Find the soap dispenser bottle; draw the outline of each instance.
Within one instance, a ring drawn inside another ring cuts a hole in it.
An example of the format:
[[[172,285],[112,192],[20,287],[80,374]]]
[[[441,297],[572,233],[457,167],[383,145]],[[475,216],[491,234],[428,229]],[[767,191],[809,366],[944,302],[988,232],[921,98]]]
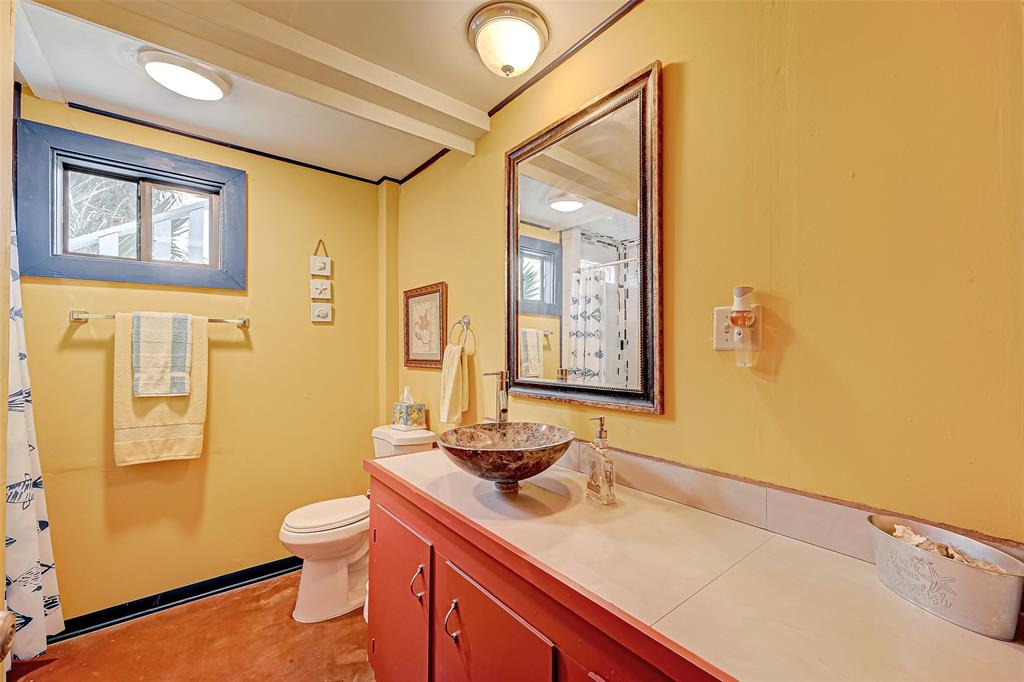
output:
[[[607,449],[607,432],[605,426],[605,416],[590,419],[600,423],[594,441],[585,446],[585,464],[588,475],[586,495],[590,500],[603,505],[615,503],[615,462]]]

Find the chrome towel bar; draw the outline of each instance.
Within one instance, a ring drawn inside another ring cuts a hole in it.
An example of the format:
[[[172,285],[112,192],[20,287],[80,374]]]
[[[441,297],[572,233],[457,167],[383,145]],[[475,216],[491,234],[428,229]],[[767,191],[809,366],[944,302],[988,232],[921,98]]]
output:
[[[73,310],[69,312],[69,322],[76,322],[83,323],[91,319],[98,319],[111,320],[116,317],[112,314],[97,314],[86,311],[78,310]],[[239,318],[208,318],[208,322],[215,323],[233,324],[241,328],[250,328],[250,318],[245,317]]]

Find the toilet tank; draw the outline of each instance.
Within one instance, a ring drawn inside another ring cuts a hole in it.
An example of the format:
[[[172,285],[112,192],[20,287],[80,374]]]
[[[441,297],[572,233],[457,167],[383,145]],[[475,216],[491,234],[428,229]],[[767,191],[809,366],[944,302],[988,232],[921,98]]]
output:
[[[407,431],[402,431],[385,425],[374,428],[372,432],[372,436],[374,447],[374,456],[379,458],[428,450],[432,448],[437,438],[436,434],[431,431],[422,429]]]

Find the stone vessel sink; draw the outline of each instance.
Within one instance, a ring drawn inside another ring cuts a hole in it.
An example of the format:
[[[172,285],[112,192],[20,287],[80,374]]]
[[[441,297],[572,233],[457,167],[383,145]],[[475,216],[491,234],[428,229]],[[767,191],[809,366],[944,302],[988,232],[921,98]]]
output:
[[[457,428],[442,433],[437,442],[448,458],[463,470],[479,478],[493,482],[500,492],[516,493],[519,489],[518,482],[541,473],[557,461],[569,447],[575,437],[573,432],[565,428],[547,424],[520,422],[475,424]]]

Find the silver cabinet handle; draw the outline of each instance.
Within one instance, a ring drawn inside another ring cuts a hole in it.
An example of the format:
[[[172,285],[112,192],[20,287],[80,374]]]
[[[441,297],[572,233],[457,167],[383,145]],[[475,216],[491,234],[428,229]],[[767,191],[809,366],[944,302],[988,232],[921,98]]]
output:
[[[448,623],[450,618],[457,608],[457,599],[452,599],[450,607],[445,617],[443,626],[446,634],[451,637],[452,641],[457,643],[460,631],[451,632],[448,627]]]
[[[424,566],[421,564],[419,564],[416,571],[412,577],[409,584],[409,589],[412,594],[418,601],[422,601],[422,599],[426,592],[418,592],[414,591],[413,586],[418,576],[422,575],[424,571]]]

